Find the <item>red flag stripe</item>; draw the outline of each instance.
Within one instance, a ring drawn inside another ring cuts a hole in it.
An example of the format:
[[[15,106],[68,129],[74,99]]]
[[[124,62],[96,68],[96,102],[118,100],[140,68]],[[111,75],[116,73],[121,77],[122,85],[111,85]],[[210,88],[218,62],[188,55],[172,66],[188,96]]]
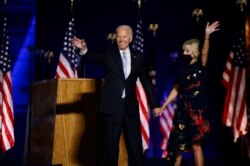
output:
[[[230,76],[233,70],[232,69],[233,56],[233,52],[230,52],[230,53],[227,60],[225,69],[223,73],[222,79],[222,83],[226,88],[228,85],[229,81],[230,82],[229,78],[230,80]]]
[[[149,113],[149,109],[147,101],[147,97],[145,92],[139,79],[138,79],[136,83],[136,93],[139,104],[139,108],[141,125],[142,143],[143,148],[144,152],[147,148],[148,150],[150,140],[149,139],[149,118],[150,120]]]

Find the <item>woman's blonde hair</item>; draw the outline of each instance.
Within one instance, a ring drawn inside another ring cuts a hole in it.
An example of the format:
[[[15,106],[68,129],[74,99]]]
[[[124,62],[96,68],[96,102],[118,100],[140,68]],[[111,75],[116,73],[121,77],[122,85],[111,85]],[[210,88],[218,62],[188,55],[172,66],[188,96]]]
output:
[[[200,52],[199,48],[200,50],[200,41],[197,39],[189,39],[191,40],[186,40],[188,41],[184,42],[183,46],[183,50],[187,45],[189,45],[193,53],[195,59],[198,59]]]

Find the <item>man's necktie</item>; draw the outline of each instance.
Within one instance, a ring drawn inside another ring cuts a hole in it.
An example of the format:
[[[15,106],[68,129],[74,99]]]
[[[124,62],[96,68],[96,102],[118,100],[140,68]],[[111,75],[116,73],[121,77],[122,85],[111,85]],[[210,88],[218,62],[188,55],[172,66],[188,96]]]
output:
[[[123,69],[125,78],[127,78],[128,75],[127,66],[128,61],[127,56],[125,50],[124,52],[123,50],[122,55]]]
[[[125,51],[123,51],[121,57],[122,57],[123,69],[125,78],[127,78],[127,65],[128,61],[127,56]],[[126,93],[125,90],[126,89],[123,89],[122,98],[126,98],[125,97],[126,94],[124,93]]]

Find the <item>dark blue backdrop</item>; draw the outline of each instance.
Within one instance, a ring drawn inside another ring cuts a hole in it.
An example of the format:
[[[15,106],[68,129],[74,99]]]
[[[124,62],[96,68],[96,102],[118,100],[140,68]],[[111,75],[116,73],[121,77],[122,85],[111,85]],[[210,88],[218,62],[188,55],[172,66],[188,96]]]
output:
[[[178,0],[173,1],[153,0],[142,1],[142,7],[140,15],[143,21],[145,41],[145,56],[149,56],[152,45],[156,43],[156,48],[154,53],[155,63],[157,74],[157,92],[160,100],[164,99],[173,84],[173,77],[175,64],[173,56],[181,50],[182,43],[187,39],[193,37],[202,38],[206,22],[218,20],[221,22],[220,31],[215,33],[211,38],[211,47],[209,55],[209,76],[207,84],[208,88],[209,113],[212,131],[205,143],[205,157],[223,164],[230,158],[240,158],[242,149],[240,144],[234,144],[230,129],[224,127],[221,123],[221,117],[225,92],[224,88],[220,85],[220,80],[231,43],[231,35],[234,29],[235,9],[235,0],[223,0],[219,2],[215,0],[190,0],[186,1]],[[15,130],[16,146],[5,154],[0,156],[0,165],[5,164],[9,166],[12,162],[17,165],[21,165],[24,151],[27,112],[29,101],[29,89],[31,84],[35,81],[53,78],[67,25],[71,13],[69,0],[8,0],[8,14],[10,37],[10,47],[14,62],[12,71],[15,119]],[[132,0],[75,0],[75,4],[73,14],[76,20],[76,28],[77,36],[86,40],[90,49],[100,49],[112,43],[106,39],[108,33],[114,32],[115,27],[120,24],[130,24],[134,29],[139,17],[136,2]],[[84,64],[85,69],[81,76],[92,78],[103,78],[102,68],[94,64]],[[157,119],[153,119],[151,128],[154,140],[152,142],[157,144],[161,137],[157,123]],[[198,23],[191,13],[196,7],[204,9],[204,15]],[[155,40],[152,36],[152,32],[148,31],[148,27],[150,23],[156,23],[160,25]],[[53,51],[54,55],[50,64],[45,57],[40,57],[44,55],[36,53],[42,50],[49,51]],[[158,146],[152,146],[148,157],[159,157],[161,152]],[[187,158],[191,157],[187,153]],[[245,155],[245,149],[243,151]]]

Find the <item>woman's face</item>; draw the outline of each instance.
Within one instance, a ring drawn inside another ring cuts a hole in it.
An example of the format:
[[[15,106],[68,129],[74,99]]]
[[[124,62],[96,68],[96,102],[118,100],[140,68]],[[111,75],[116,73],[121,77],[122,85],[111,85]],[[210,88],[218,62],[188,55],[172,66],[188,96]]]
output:
[[[183,49],[183,51],[182,60],[184,64],[191,64],[191,63],[194,59],[194,55],[192,50],[190,46],[191,45],[185,45]]]
[[[183,51],[183,55],[191,56],[193,59],[192,53],[193,55],[193,52],[190,46],[191,45],[185,45]]]

